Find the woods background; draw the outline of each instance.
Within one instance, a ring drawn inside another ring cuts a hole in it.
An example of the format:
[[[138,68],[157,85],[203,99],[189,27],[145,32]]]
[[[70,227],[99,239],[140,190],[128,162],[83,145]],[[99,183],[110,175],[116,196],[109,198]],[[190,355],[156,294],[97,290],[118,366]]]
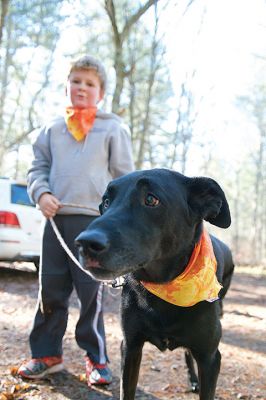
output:
[[[1,0],[0,39],[0,175],[15,178],[24,181],[31,158],[30,144],[34,137],[32,132],[53,116],[61,113],[65,104],[65,82],[70,60],[88,52],[102,60],[108,72],[109,82],[103,108],[118,114],[125,120],[131,132],[136,168],[168,167],[186,174],[211,176],[221,184],[229,201],[232,215],[232,227],[226,231],[214,232],[232,246],[236,262],[243,265],[266,265],[266,67],[266,45],[262,42],[261,51],[250,54],[254,69],[248,86],[244,87],[228,102],[235,113],[227,112],[228,108],[223,109],[223,120],[215,117],[219,102],[219,95],[212,84],[202,87],[203,73],[195,59],[183,65],[183,55],[179,44],[183,41],[181,25],[194,32],[191,42],[186,41],[186,49],[192,52],[198,47],[205,28],[211,2],[206,0],[140,0],[136,1],[122,0],[89,1],[83,0],[24,0]],[[266,14],[266,3],[262,0],[248,0],[254,7],[263,5]],[[174,72],[170,49],[174,49],[178,60]],[[211,63],[212,52],[211,48],[207,56],[202,52],[198,57]],[[237,79],[238,72],[234,67],[232,59],[227,59],[227,63]],[[219,76],[220,83],[229,91],[229,85],[224,76]],[[233,139],[234,131],[242,130],[243,136],[236,136],[239,142]],[[231,13],[230,2],[225,1],[223,6],[228,8],[228,19]],[[233,150],[241,150],[236,157],[227,155]],[[266,25],[262,23],[260,28],[265,37]],[[216,45],[229,45],[230,38]],[[227,18],[223,25],[225,34],[227,30]],[[173,27],[170,39],[167,29]],[[228,140],[228,133],[233,132],[232,138]],[[234,22],[237,32],[239,20]],[[239,7],[239,19],[242,11]],[[252,26],[247,24],[246,30]]]

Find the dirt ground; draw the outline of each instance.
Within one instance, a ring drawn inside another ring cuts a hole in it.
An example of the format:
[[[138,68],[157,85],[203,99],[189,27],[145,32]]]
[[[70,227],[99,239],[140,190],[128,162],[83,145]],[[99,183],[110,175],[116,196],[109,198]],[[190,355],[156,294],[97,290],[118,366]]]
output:
[[[64,340],[64,357],[65,371],[53,375],[43,380],[24,382],[14,374],[22,361],[29,357],[28,336],[33,317],[38,287],[38,278],[31,264],[25,264],[16,268],[0,264],[0,400],[26,399],[43,400],[100,400],[119,399],[119,369],[120,357],[119,350],[121,335],[119,324],[119,312],[120,290],[107,290],[105,296],[105,317],[108,348],[114,380],[110,386],[102,389],[89,389],[84,378],[83,352],[77,346],[74,337],[74,329],[78,316],[78,304],[76,296],[72,295],[68,327]],[[216,400],[255,399],[266,400],[266,271],[261,268],[251,272],[249,268],[237,268],[232,285],[225,302],[223,323],[223,337],[220,347],[222,355],[222,366],[217,388]],[[136,400],[162,400],[166,399],[185,400],[198,400],[197,395],[188,392],[187,381],[183,349],[162,353],[151,345],[145,344]]]

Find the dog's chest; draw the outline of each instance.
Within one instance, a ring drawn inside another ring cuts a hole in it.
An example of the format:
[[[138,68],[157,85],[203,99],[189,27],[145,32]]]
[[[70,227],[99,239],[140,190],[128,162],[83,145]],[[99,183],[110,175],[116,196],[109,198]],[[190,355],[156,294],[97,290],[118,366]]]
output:
[[[171,337],[165,337],[154,335],[150,337],[149,342],[156,346],[160,351],[164,351],[168,349],[172,351],[178,347],[183,346],[181,345],[181,341],[179,338]]]
[[[189,337],[189,328],[185,322],[177,312],[175,315],[164,314],[152,311],[147,319],[147,324],[145,328],[146,333],[148,341],[155,345],[159,350],[163,351],[167,349],[172,350],[178,347],[187,345],[187,340]]]
[[[195,333],[197,332],[198,318],[201,313],[199,309],[204,308],[203,303],[192,307],[179,307],[168,303],[147,292],[143,292],[143,289],[138,291],[138,286],[127,285],[123,288],[122,305],[121,309],[122,313],[122,323],[124,334],[129,341],[134,341],[134,338],[139,338],[144,342],[148,341],[157,347],[161,352],[167,349],[172,350],[178,347],[189,347],[195,340]]]

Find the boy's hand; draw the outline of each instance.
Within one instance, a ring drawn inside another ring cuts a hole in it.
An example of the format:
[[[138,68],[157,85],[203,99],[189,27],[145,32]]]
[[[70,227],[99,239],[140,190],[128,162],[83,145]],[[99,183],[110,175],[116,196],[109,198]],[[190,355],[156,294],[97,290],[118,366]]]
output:
[[[61,204],[60,202],[56,197],[49,193],[43,193],[40,197],[38,203],[39,206],[41,211],[46,218],[54,217],[61,206]]]

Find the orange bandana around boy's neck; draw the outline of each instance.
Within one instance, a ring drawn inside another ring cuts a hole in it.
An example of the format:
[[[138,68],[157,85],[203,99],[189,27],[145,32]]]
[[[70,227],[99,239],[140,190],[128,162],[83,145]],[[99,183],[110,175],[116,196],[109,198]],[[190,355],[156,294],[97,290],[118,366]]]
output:
[[[203,230],[200,241],[196,244],[188,264],[184,272],[173,280],[167,283],[162,284],[147,282],[141,282],[146,289],[158,297],[172,304],[183,307],[189,307],[194,305],[201,301],[206,301],[211,302],[217,300],[219,292],[222,287],[218,281],[216,275],[217,264],[212,245],[211,240],[207,231]]]
[[[82,141],[91,129],[94,123],[95,117],[96,117],[97,107],[91,107],[84,109],[77,108],[69,106],[70,107],[66,107],[65,116],[65,120],[68,130],[73,136],[77,141]]]

